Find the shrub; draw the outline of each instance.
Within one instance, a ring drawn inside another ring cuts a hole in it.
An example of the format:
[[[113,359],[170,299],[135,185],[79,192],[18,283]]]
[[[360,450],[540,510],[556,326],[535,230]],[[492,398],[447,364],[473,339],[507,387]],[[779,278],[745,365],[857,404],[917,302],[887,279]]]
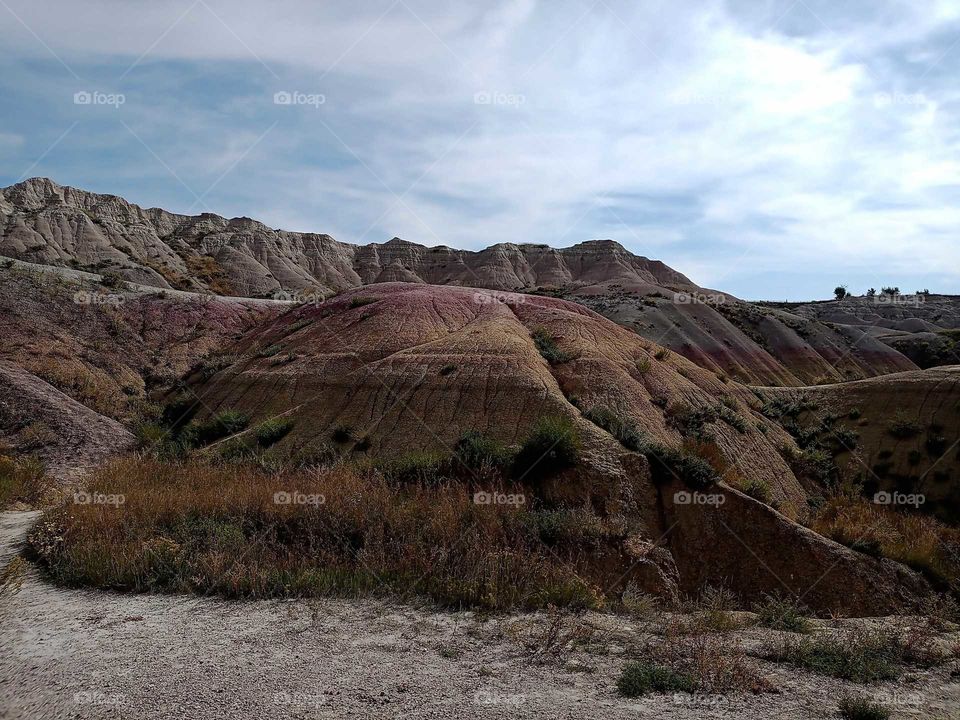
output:
[[[126,287],[126,283],[123,278],[119,273],[112,271],[106,271],[101,274],[100,284],[105,287],[115,289],[121,289]]]
[[[460,438],[455,448],[455,453],[460,462],[468,468],[475,471],[487,469],[503,470],[509,467],[513,459],[513,455],[508,448],[496,440],[476,431],[466,431]]]
[[[351,309],[360,307],[375,303],[379,299],[372,297],[354,296],[350,301],[350,307]]]
[[[659,348],[654,354],[654,358],[659,361],[665,360],[670,356],[670,351],[665,348]]]
[[[342,444],[353,441],[354,433],[352,426],[344,424],[339,424],[331,431],[331,439],[336,443]]]
[[[16,503],[36,504],[41,502],[53,486],[53,482],[46,472],[42,462],[38,459],[33,457],[25,457],[16,459],[0,454],[0,510]]]
[[[637,361],[636,366],[637,373],[642,376],[648,374],[653,366],[648,358],[643,358]]]
[[[740,482],[739,489],[747,495],[765,504],[769,504],[772,496],[771,488],[767,482],[761,478],[757,477],[749,477],[744,479]]]
[[[228,410],[215,415],[204,421],[192,421],[182,430],[181,439],[185,445],[191,447],[201,447],[244,430],[249,425],[249,417],[237,411]]]
[[[838,705],[838,713],[843,720],[888,720],[891,716],[891,711],[880,704],[865,698],[856,698],[847,696],[841,699]]]
[[[574,355],[561,351],[549,331],[542,327],[537,327],[533,331],[531,336],[537,349],[544,358],[552,365],[564,363],[574,358]]]
[[[902,411],[898,411],[888,425],[888,431],[891,436],[900,439],[905,439],[913,437],[920,433],[922,428],[918,423],[907,414]]]
[[[573,422],[568,418],[557,416],[540,418],[535,425],[531,433],[521,447],[514,460],[514,476],[520,479],[528,476],[532,479],[542,478],[576,465],[579,461],[580,449],[580,439]]]
[[[277,344],[273,344],[260,350],[257,355],[262,358],[268,358],[278,354],[282,350],[282,346]]]
[[[665,693],[670,692],[684,692],[693,693],[697,688],[696,681],[691,676],[677,672],[668,667],[644,661],[632,661],[625,666],[617,683],[618,692],[623,696],[633,698],[653,692]]]
[[[291,431],[294,423],[290,418],[277,417],[266,420],[255,428],[255,434],[257,442],[261,447],[267,447],[274,444],[280,440]]]
[[[642,437],[632,421],[622,418],[605,406],[595,406],[584,413],[584,417],[614,436],[623,446],[631,450],[639,451],[643,443]]]
[[[900,664],[904,657],[904,645],[893,633],[868,630],[854,630],[840,636],[825,636],[784,641],[778,648],[768,648],[765,656],[769,659],[808,669],[814,672],[859,683],[869,683],[897,679],[902,671]]]
[[[685,449],[678,450],[654,443],[647,443],[641,449],[650,462],[652,477],[657,484],[668,484],[674,479],[680,479],[686,486],[699,490],[706,489],[715,483],[718,478],[717,473],[707,460]]]
[[[775,593],[775,595],[766,595],[762,602],[755,605],[754,610],[758,616],[757,621],[759,625],[776,630],[805,634],[811,631],[812,625],[804,613],[805,609],[794,602]]]
[[[451,462],[449,456],[441,452],[425,451],[413,451],[404,454],[395,459],[379,463],[378,467],[387,479],[393,482],[411,484],[416,483],[428,485],[437,485],[449,476],[451,468]]]
[[[855,407],[850,410],[847,417],[851,420],[858,420],[861,416],[861,410]]]
[[[439,376],[445,376],[449,375],[453,373],[457,370],[457,366],[454,364],[447,364],[442,367],[439,371]]]

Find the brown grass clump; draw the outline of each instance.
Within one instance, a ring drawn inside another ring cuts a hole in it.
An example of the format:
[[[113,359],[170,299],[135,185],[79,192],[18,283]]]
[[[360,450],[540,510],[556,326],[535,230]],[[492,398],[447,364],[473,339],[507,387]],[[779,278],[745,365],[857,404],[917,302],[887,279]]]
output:
[[[811,522],[811,528],[818,533],[861,552],[899,561],[921,572],[936,584],[960,590],[960,531],[946,526],[931,516],[894,510],[871,502],[852,491],[842,491],[828,499]]]
[[[733,691],[749,691],[758,692],[770,689],[770,684],[751,663],[739,643],[730,636],[701,630],[696,623],[690,625],[678,619],[673,619],[667,625],[661,643],[647,649],[646,654],[650,660],[679,674],[693,679],[696,690],[709,693],[719,693]]]
[[[41,461],[33,457],[15,458],[0,454],[0,509],[8,507],[16,503],[22,503],[30,505],[37,505],[43,501],[52,488],[52,481],[46,472]]]
[[[107,465],[93,479],[88,493],[124,498],[122,504],[68,504],[49,512],[31,535],[29,544],[54,579],[73,586],[93,586],[134,591],[194,592],[236,598],[341,595],[425,596],[445,606],[490,608],[597,607],[604,601],[594,584],[580,576],[590,568],[592,547],[542,539],[536,511],[522,504],[478,503],[463,483],[434,486],[392,483],[375,471],[357,471],[344,466],[323,470],[269,473],[244,465],[219,466],[197,462],[165,463],[151,459],[130,458]]]

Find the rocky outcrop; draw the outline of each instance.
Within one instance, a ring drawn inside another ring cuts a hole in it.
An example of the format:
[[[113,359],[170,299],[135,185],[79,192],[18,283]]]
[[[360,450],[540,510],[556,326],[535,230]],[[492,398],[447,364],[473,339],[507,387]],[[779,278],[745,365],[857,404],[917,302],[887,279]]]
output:
[[[545,245],[501,243],[476,253],[441,246],[430,248],[396,238],[385,243],[360,246],[339,242],[328,235],[275,230],[249,218],[228,219],[215,215],[183,216],[156,209],[145,209],[112,195],[103,195],[60,186],[48,179],[34,178],[0,191],[0,255],[45,264],[115,271],[127,280],[166,288],[193,289],[249,297],[267,296],[282,291],[316,290],[324,293],[376,282],[419,282],[510,290],[547,285],[585,284],[615,278],[694,288],[692,281],[662,263],[633,255],[612,240],[592,241],[559,250]]]

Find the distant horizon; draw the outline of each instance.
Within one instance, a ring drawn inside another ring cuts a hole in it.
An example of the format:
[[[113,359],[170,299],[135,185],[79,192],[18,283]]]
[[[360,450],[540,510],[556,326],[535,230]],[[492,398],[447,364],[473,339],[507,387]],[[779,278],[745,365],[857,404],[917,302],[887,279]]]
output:
[[[731,294],[743,301],[759,303],[808,303],[832,301],[836,298],[822,297],[790,299],[748,297],[721,287],[708,286],[699,282],[681,267],[665,259],[636,252],[616,238],[589,238],[577,241],[569,245],[556,246],[546,242],[519,242],[507,240],[495,241],[482,248],[465,248],[443,243],[431,244],[394,235],[383,241],[373,240],[363,243],[343,239],[324,231],[292,229],[272,226],[255,217],[247,215],[228,216],[212,211],[192,214],[174,211],[158,205],[148,205],[132,200],[122,192],[108,191],[97,191],[84,187],[61,182],[54,178],[46,176],[33,176],[1,187],[8,190],[12,186],[33,181],[48,181],[60,187],[100,195],[117,197],[144,210],[160,210],[171,214],[189,217],[199,217],[203,215],[212,215],[229,221],[247,219],[279,232],[286,232],[309,235],[325,235],[341,243],[355,246],[368,245],[384,245],[395,239],[428,248],[445,247],[454,251],[477,253],[498,245],[535,246],[546,246],[557,250],[570,249],[582,244],[594,242],[613,242],[633,255],[650,261],[661,262],[673,270],[686,276],[699,287]],[[960,293],[943,292],[929,288],[920,288],[909,291],[896,285],[885,283],[881,286],[874,288],[879,296],[883,287],[899,287],[901,296],[910,296],[929,289],[931,295],[946,296],[956,296]],[[860,292],[848,289],[849,297],[865,297],[869,288],[865,288]]]

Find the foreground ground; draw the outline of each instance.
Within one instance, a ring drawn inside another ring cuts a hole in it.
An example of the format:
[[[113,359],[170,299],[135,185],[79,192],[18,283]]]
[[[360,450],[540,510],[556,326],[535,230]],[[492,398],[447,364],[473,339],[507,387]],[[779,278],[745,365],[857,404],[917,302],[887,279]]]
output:
[[[928,671],[912,671],[895,684],[860,686],[755,660],[775,691],[754,695],[654,695],[640,701],[618,697],[614,683],[631,649],[647,640],[660,622],[644,623],[613,615],[589,614],[577,622],[593,633],[556,655],[543,651],[549,620],[544,614],[483,618],[470,613],[443,613],[374,601],[335,600],[232,603],[182,597],[113,594],[53,588],[29,568],[19,591],[0,600],[0,625],[4,650],[0,657],[0,716],[7,718],[510,718],[834,718],[837,699],[848,693],[878,698],[894,709],[894,717],[955,718],[960,714],[960,678],[952,676],[956,662]],[[0,514],[0,568],[12,560],[37,513]],[[748,652],[777,637],[774,631],[752,628],[734,633]]]

